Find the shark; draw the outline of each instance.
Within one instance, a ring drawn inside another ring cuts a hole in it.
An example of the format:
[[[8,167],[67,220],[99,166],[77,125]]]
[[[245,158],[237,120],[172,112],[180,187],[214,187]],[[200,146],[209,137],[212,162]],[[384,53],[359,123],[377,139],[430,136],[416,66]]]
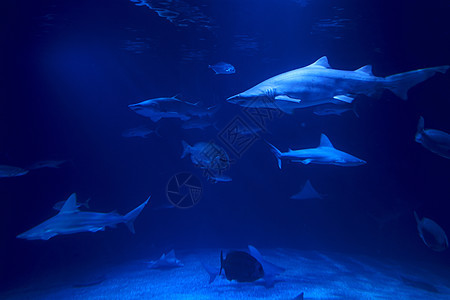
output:
[[[175,97],[165,97],[161,98],[156,98],[143,101],[139,103],[127,105],[129,108],[138,114],[150,118],[154,123],[164,118],[176,118],[185,121],[190,119],[193,117],[198,117],[211,116],[216,112],[217,108],[215,107],[204,108],[199,106],[198,103],[192,103],[180,100]]]
[[[17,236],[17,238],[31,240],[48,240],[57,235],[73,234],[83,232],[91,232],[104,231],[106,227],[115,227],[119,223],[125,223],[129,229],[134,235],[135,231],[134,226],[134,221],[148,202],[151,196],[147,200],[124,216],[121,215],[116,212],[107,213],[103,213],[79,211],[77,203],[76,195],[74,192],[65,202],[58,214],[27,231]]]
[[[321,134],[320,145],[316,148],[312,148],[296,150],[289,149],[287,152],[281,152],[273,145],[267,142],[277,159],[280,170],[282,166],[281,159],[287,159],[295,163],[302,163],[306,165],[311,163],[316,164],[328,164],[342,166],[357,166],[365,164],[367,162],[347,153],[339,150],[334,147],[327,136],[325,134]]]
[[[402,99],[406,100],[408,90],[417,84],[424,81],[437,73],[446,73],[450,67],[447,65],[416,70],[397,74],[385,77],[378,77],[373,75],[371,65],[367,65],[353,71],[334,69],[330,67],[327,56],[323,56],[310,65],[274,76],[241,93],[228,98],[228,102],[240,105],[245,107],[268,108],[278,109],[291,115],[294,109],[314,106],[329,103],[352,103],[357,95],[365,95],[371,97],[380,95],[383,90],[388,89]]]

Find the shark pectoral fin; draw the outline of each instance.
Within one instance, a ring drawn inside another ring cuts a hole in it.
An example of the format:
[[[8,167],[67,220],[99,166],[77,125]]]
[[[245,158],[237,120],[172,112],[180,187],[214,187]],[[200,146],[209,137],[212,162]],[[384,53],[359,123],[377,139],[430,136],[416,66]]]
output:
[[[105,227],[93,227],[88,230],[91,232],[104,231],[105,229]]]
[[[47,234],[41,237],[43,238],[40,239],[44,240],[48,240],[53,237],[57,235],[56,233],[49,233],[51,234]]]
[[[306,159],[304,160],[300,160],[298,161],[306,165],[311,163],[312,161],[312,159]]]
[[[286,95],[279,95],[275,97],[275,100],[284,101],[286,101],[295,103],[299,103],[302,101],[299,99],[293,98]]]
[[[354,99],[353,97],[346,95],[337,95],[332,98],[346,103],[352,103]]]
[[[154,122],[158,122],[161,118],[161,116],[157,115],[154,115],[150,116],[150,119]]]

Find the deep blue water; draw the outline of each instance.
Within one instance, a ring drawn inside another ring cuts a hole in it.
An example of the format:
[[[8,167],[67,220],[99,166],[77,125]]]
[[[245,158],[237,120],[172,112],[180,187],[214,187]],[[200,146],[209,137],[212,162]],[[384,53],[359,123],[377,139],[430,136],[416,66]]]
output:
[[[416,69],[450,64],[449,1],[319,1],[267,0],[173,1],[170,10],[178,10],[180,17],[172,22],[145,6],[139,6],[130,1],[26,1],[2,3],[2,21],[0,127],[0,164],[25,167],[44,159],[65,159],[70,161],[59,169],[39,169],[20,177],[0,178],[0,239],[0,288],[7,289],[25,284],[34,278],[67,269],[126,261],[160,249],[212,247],[243,248],[250,244],[267,247],[292,247],[306,250],[315,249],[438,262],[446,269],[450,261],[448,252],[437,253],[426,247],[418,236],[412,210],[434,220],[449,232],[449,161],[428,151],[413,140],[418,118],[424,115],[426,127],[450,132],[449,76],[440,74],[412,88],[406,102],[387,91],[378,99],[361,96],[356,101],[359,119],[349,112],[341,116],[315,116],[310,108],[269,120],[264,138],[282,149],[316,147],[321,133],[326,133],[336,147],[367,160],[367,165],[348,168],[333,166],[287,164],[279,171],[274,157],[261,138],[240,156],[230,155],[233,161],[227,174],[233,178],[232,182],[211,184],[188,158],[180,159],[182,140],[192,143],[214,140],[220,145],[216,129],[186,131],[180,128],[181,120],[163,120],[158,123],[161,137],[127,139],[121,135],[124,130],[153,122],[129,110],[127,105],[152,98],[180,95],[180,99],[220,108],[215,117],[219,129],[225,128],[236,116],[243,116],[242,108],[224,100],[274,75],[310,64],[325,54],[333,68],[353,70],[370,63],[376,76],[385,76]],[[91,197],[91,209],[100,212],[116,210],[123,215],[152,195],[152,200],[135,222],[136,234],[132,235],[123,225],[103,232],[58,236],[47,241],[18,240],[16,236],[55,214],[53,203],[64,200],[75,191],[81,200]],[[202,180],[204,193],[198,205],[189,209],[154,210],[151,205],[166,202],[165,187],[171,176],[182,171],[192,172]],[[319,200],[298,202],[289,199],[308,178],[326,198]],[[234,75],[215,75],[207,66],[218,61],[230,61],[238,70]],[[397,215],[380,228],[372,216]]]

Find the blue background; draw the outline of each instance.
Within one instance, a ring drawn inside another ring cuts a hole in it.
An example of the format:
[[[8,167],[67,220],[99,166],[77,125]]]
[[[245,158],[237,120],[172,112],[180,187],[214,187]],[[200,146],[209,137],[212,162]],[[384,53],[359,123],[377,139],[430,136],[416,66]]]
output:
[[[281,149],[316,147],[321,133],[327,134],[335,147],[366,160],[368,165],[352,168],[285,164],[280,172],[272,153],[260,138],[240,157],[235,157],[228,174],[234,179],[231,183],[210,184],[189,160],[179,158],[182,152],[181,139],[192,143],[218,139],[214,129],[203,132],[181,130],[179,121],[165,120],[160,122],[160,137],[125,139],[120,135],[126,129],[151,122],[129,110],[127,105],[148,99],[181,94],[180,98],[207,106],[220,105],[216,116],[220,130],[241,113],[243,109],[224,100],[276,74],[307,65],[326,54],[332,68],[350,70],[372,63],[375,76],[386,76],[415,69],[449,64],[450,38],[448,19],[450,5],[448,1],[306,1],[253,0],[187,1],[183,3],[198,7],[208,21],[195,19],[186,27],[178,27],[146,7],[127,1],[69,1],[10,1],[2,4],[0,95],[0,163],[24,167],[42,159],[70,159],[69,163],[57,170],[47,169],[32,171],[26,176],[0,179],[0,288],[8,289],[50,274],[62,274],[67,270],[121,262],[176,248],[244,248],[248,243],[260,247],[290,247],[359,253],[404,259],[449,262],[448,252],[434,253],[423,244],[417,234],[413,210],[434,220],[446,230],[450,230],[449,211],[449,161],[428,151],[413,140],[419,115],[425,116],[425,127],[450,132],[449,113],[449,75],[439,75],[411,89],[406,103],[387,91],[379,100],[360,96],[356,103],[360,119],[352,115],[320,117],[305,109],[270,121],[263,137]],[[75,191],[81,201],[91,197],[91,210],[102,212],[116,210],[124,215],[152,194],[152,202],[135,222],[136,235],[130,234],[124,225],[95,234],[87,233],[56,237],[48,241],[18,240],[16,236],[55,214],[54,203],[65,199]],[[152,205],[165,202],[165,187],[170,177],[181,171],[191,171],[203,180],[204,196],[195,208],[184,210],[153,210]],[[324,199],[304,202],[290,200],[307,178],[319,192],[328,195]],[[238,73],[228,76],[214,75],[207,65],[223,60],[234,65]],[[398,211],[401,215],[380,228],[371,215],[384,216]],[[235,35],[246,35],[251,41],[244,42]],[[132,42],[138,42],[132,50],[127,46]]]

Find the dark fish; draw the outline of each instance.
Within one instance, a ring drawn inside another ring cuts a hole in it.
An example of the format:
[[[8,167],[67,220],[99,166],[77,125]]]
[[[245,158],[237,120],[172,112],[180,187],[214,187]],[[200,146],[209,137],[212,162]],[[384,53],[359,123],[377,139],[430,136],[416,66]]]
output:
[[[180,158],[184,158],[188,154],[190,154],[192,163],[198,167],[202,169],[206,169],[211,171],[218,172],[226,170],[230,165],[230,160],[228,155],[224,149],[218,145],[212,142],[207,143],[203,142],[196,143],[195,145],[191,146],[183,140],[182,142],[183,148],[183,152]]]
[[[433,129],[424,129],[424,118],[420,117],[417,128],[417,131],[415,137],[415,141],[419,143],[428,150],[445,158],[450,159],[450,134],[439,130]]]
[[[212,65],[207,66],[212,69],[216,74],[234,74],[236,71],[233,65],[230,64],[225,62],[219,62],[213,65]]]
[[[264,271],[262,266],[260,262],[248,253],[241,251],[233,251],[228,253],[225,259],[223,259],[223,252],[221,252],[221,267],[219,272],[219,276],[223,268],[225,273],[226,277],[229,281],[234,280],[238,282],[252,282],[264,277]]]
[[[419,235],[423,241],[427,246],[433,250],[438,252],[443,251],[447,249],[449,245],[448,239],[445,232],[437,223],[430,219],[425,217],[420,219],[414,210],[414,215],[417,223],[417,227]]]

